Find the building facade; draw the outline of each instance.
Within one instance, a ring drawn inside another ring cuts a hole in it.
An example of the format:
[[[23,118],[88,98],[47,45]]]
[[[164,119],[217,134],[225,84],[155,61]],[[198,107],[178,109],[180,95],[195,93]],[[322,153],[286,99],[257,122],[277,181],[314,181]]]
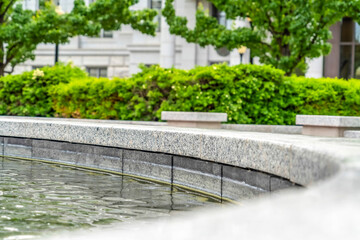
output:
[[[229,52],[225,49],[216,49],[210,46],[203,48],[195,44],[187,43],[184,39],[170,35],[165,20],[158,17],[159,26],[155,37],[145,35],[124,25],[120,31],[101,31],[100,37],[89,37],[79,36],[71,39],[69,43],[59,46],[59,61],[64,62],[72,61],[75,65],[86,69],[92,77],[122,77],[131,75],[139,71],[139,64],[151,65],[159,64],[165,67],[173,67],[184,69],[190,69],[196,66],[204,66],[224,62],[230,65],[240,64],[240,57],[237,50]],[[308,61],[309,68],[305,76],[312,77],[320,77],[325,76],[334,77],[338,76],[347,77],[360,77],[360,69],[356,70],[360,64],[360,42],[358,38],[359,26],[347,18],[343,22],[331,27],[334,34],[332,53],[328,56]],[[38,46],[35,52],[36,57],[34,61],[28,61],[16,67],[14,73],[18,73],[49,65],[54,65],[55,45],[43,44]],[[174,5],[178,15],[187,16],[189,27],[195,26],[195,15],[199,0],[177,0]],[[160,0],[139,0],[138,4],[134,5],[132,9],[152,8],[160,11],[164,2]],[[204,2],[204,7],[208,9],[212,15],[218,18],[219,23],[230,26],[232,23],[225,19],[225,15],[217,11],[208,2]],[[58,5],[66,12],[71,10],[73,6],[73,0],[57,0]],[[23,0],[23,7],[33,10],[37,9],[39,0]],[[243,55],[242,63],[250,63],[250,54],[248,49]],[[246,27],[247,22],[239,21],[234,24]],[[95,0],[85,0],[88,5]],[[253,63],[258,63],[256,58]]]

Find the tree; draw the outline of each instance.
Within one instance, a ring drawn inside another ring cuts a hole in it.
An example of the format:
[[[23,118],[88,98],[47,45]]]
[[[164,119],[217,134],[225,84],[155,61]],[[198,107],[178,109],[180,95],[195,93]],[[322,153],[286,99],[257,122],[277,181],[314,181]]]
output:
[[[200,6],[197,11],[195,28],[190,30],[187,26],[187,18],[176,16],[173,4],[174,0],[166,0],[165,8],[162,13],[170,27],[170,32],[183,37],[189,42],[197,43],[201,46],[211,45],[218,48],[225,47],[230,50],[245,46],[251,50],[251,55],[259,57],[261,63],[268,64],[285,71],[287,75],[293,74],[296,69],[306,70],[305,59],[313,59],[329,53],[332,46],[327,42],[332,37],[329,27],[346,16],[351,16],[357,19],[360,12],[360,0],[354,0],[241,0],[209,0],[217,9],[226,13],[226,17],[231,20],[242,19],[247,19],[251,21],[251,27],[233,27],[229,29],[218,23],[217,19],[212,17]]]
[[[156,23],[152,20],[156,15],[155,11],[149,9],[134,11],[128,9],[138,1],[136,0],[98,0],[87,7],[83,0],[75,0],[73,10],[69,13],[64,13],[50,1],[46,0],[41,2],[39,10],[33,11],[24,9],[21,4],[18,4],[18,0],[0,0],[0,77],[7,73],[11,73],[16,65],[30,59],[34,59],[34,51],[39,43],[66,43],[72,36],[81,35],[93,36],[98,34],[102,28],[106,29],[117,30],[124,24],[129,24],[135,29],[148,34],[155,35]],[[9,71],[4,70],[10,68]]]

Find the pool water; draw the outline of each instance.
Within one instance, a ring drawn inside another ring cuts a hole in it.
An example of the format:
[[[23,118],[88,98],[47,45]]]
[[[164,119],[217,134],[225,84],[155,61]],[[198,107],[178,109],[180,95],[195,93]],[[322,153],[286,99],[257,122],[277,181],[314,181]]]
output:
[[[80,229],[112,224],[118,222],[127,222],[137,220],[147,221],[154,218],[167,217],[177,212],[186,211],[195,207],[220,204],[218,200],[161,184],[136,179],[129,177],[82,170],[64,166],[33,161],[18,160],[0,157],[0,239],[10,240],[17,239],[32,239],[59,231]]]

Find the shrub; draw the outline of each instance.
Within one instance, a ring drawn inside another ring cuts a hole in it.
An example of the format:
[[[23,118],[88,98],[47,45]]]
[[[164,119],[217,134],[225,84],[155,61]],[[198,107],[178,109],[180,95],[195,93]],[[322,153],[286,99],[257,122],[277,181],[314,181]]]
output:
[[[80,69],[69,65],[59,64],[53,67],[46,67],[18,75],[10,75],[0,78],[0,115],[38,116],[45,116],[49,117],[54,115],[53,105],[52,100],[48,93],[49,88],[60,83],[67,83],[73,78],[86,77],[86,73]]]
[[[224,112],[228,113],[229,123],[255,124],[294,124],[296,114],[310,114],[356,116],[360,116],[360,81],[356,80],[328,79],[310,79],[302,77],[285,77],[284,72],[268,66],[246,65],[231,66],[223,65],[215,65],[206,67],[197,67],[189,71],[174,69],[164,69],[157,66],[143,67],[141,72],[127,79],[88,78],[82,70],[68,66],[60,66],[44,69],[44,77],[32,78],[32,72],[16,76],[10,76],[0,79],[1,114],[17,115],[50,116],[103,119],[140,120],[159,120],[162,111],[183,111]]]
[[[290,77],[291,81],[299,100],[296,105],[295,111],[297,114],[320,115],[329,115],[352,116],[360,116],[360,80],[352,80],[346,81],[342,79],[332,79],[328,78],[314,79],[302,77]]]
[[[285,78],[283,72],[268,66],[242,65],[231,67],[224,65],[215,65],[208,67],[198,67],[189,71],[173,69],[165,69],[155,66],[148,68],[142,67],[142,71],[128,79],[77,79],[68,84],[61,84],[53,88],[52,92],[54,107],[59,116],[70,117],[133,120],[160,120],[161,111],[183,111],[228,112],[230,123],[256,123],[279,124],[292,124],[295,114],[295,100],[291,99],[294,91],[289,79]]]
[[[360,116],[360,82],[356,80],[347,81],[340,79],[310,79],[302,77],[285,77],[284,72],[268,66],[246,65],[231,66],[223,65],[214,65],[205,67],[197,67],[189,71],[174,69],[163,69],[156,65],[148,68],[142,67],[142,71],[128,79],[80,79],[67,84],[62,84],[54,88],[52,93],[56,111],[60,116],[71,117],[134,120],[159,120],[162,111],[227,112],[229,123],[256,124],[295,124],[295,114],[312,114],[354,116]]]
[[[277,124],[288,124],[293,123],[295,103],[292,97],[293,93],[293,89],[289,80],[284,77],[284,72],[268,66],[245,65],[241,65],[230,67],[226,65],[215,65],[207,67],[198,67],[188,72],[186,81],[182,80],[174,81],[173,90],[167,100],[163,102],[160,109],[157,113],[158,118],[161,111],[188,111],[211,112],[226,112],[228,115],[228,122],[232,123]]]
[[[157,120],[155,113],[159,110],[161,103],[167,99],[171,90],[171,86],[172,78],[178,74],[184,74],[185,71],[173,69],[166,70],[156,66],[149,68],[142,67],[143,71],[128,79],[121,79],[115,78],[111,80],[103,78],[103,79],[92,78],[76,79],[67,84],[66,82],[52,88],[50,92],[53,97],[54,108],[57,112],[57,116],[70,117],[104,119],[141,120]]]

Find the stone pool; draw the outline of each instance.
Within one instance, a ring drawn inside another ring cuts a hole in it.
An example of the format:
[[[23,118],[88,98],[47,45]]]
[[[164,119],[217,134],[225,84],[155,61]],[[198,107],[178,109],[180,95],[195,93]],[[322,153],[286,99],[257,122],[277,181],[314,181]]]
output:
[[[197,194],[174,187],[129,177],[78,169],[54,164],[49,164],[33,161],[19,160],[8,158],[0,158],[0,239],[31,239],[69,230],[80,229],[103,226],[108,226],[113,223],[137,221],[147,222],[149,219],[165,217],[200,206],[219,205],[219,200],[203,195]]]
[[[281,240],[296,239],[327,239],[359,239],[360,205],[360,141],[355,139],[331,138],[231,131],[225,130],[184,129],[161,126],[123,124],[115,121],[0,117],[0,155],[15,158],[38,159],[42,161],[74,166],[86,169],[94,169],[157,180],[168,184],[184,186],[196,191],[209,193],[222,199],[241,199],[242,207],[211,208],[205,207],[203,211],[181,212],[185,216],[165,218],[150,224],[140,225],[141,221],[137,221],[133,224],[120,223],[121,229],[115,228],[110,222],[107,228],[93,228],[80,231],[66,231],[62,234],[51,236],[42,237],[46,240],[139,239],[173,240],[194,239],[250,239],[254,240],[271,239]],[[241,198],[246,187],[249,198],[255,197],[265,192],[269,193],[266,197],[247,201]],[[274,192],[292,184],[300,185],[305,188],[276,193]]]

